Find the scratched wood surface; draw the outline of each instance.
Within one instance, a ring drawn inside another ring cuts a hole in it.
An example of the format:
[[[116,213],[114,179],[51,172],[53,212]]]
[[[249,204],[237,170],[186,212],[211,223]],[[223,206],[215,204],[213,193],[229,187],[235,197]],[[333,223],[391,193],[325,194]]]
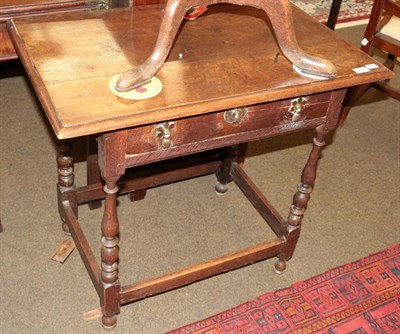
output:
[[[47,17],[16,19],[9,27],[14,42],[57,136],[62,139],[173,119],[225,109],[341,88],[384,79],[392,76],[391,72],[348,43],[337,38],[335,34],[298,9],[293,8],[297,38],[300,45],[309,54],[329,59],[337,67],[337,78],[330,80],[318,80],[305,78],[294,72],[290,62],[280,54],[265,13],[254,8],[228,5],[215,5],[210,7],[208,12],[196,20],[184,23],[167,61],[157,75],[163,84],[163,90],[159,95],[148,100],[132,101],[119,98],[109,90],[108,83],[115,75],[141,64],[151,52],[157,36],[161,18],[163,5],[151,5],[143,7],[58,15]],[[351,69],[375,62],[380,68],[358,75]]]

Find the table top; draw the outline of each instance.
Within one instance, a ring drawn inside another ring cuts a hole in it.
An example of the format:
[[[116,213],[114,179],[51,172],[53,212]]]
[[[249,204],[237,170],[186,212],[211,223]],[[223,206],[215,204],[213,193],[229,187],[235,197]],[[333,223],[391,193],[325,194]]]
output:
[[[296,73],[291,64],[280,52],[266,14],[262,11],[251,7],[228,5],[214,5],[204,14],[194,21],[185,21],[166,62],[156,76],[162,81],[163,89],[159,95],[147,100],[127,100],[116,96],[108,89],[109,81],[116,75],[141,64],[152,52],[162,17],[163,4],[139,7],[59,14],[55,15],[14,19],[9,25],[10,34],[57,137],[63,139],[158,122],[248,105],[322,92],[385,79],[394,74],[353,46],[340,39],[331,31],[297,8],[293,7],[296,35],[300,46],[307,53],[330,60],[337,68],[336,79],[323,80],[306,78]],[[379,67],[363,74],[352,71],[367,64],[375,64]]]

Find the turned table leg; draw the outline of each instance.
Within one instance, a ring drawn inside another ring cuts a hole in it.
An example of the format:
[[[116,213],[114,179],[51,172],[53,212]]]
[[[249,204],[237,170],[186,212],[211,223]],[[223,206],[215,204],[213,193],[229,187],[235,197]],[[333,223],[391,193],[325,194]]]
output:
[[[317,135],[313,142],[313,147],[308,160],[302,172],[301,181],[298,186],[298,190],[294,195],[288,218],[283,230],[281,233],[287,240],[286,246],[278,256],[278,260],[275,264],[275,273],[282,273],[286,268],[286,263],[293,255],[300,233],[302,220],[309,201],[316,177],[317,166],[322,150],[325,145],[325,139],[327,132],[325,131],[323,126],[317,127]]]
[[[63,214],[62,205],[62,197],[65,193],[74,189],[74,165],[73,158],[71,152],[71,147],[70,143],[64,141],[57,145],[57,152],[58,152],[56,160],[57,160],[58,176],[58,195],[59,211],[61,216],[62,222],[62,228],[65,234],[71,235],[68,227],[66,221],[66,219]],[[77,215],[77,205],[74,205],[74,203],[70,203],[74,206],[74,210]]]
[[[100,169],[98,163],[98,149],[95,135],[87,136],[87,141],[86,145],[87,149],[86,161],[87,165],[87,184],[90,185],[101,183],[104,183],[103,178],[102,180]],[[142,189],[127,194],[129,199],[132,201],[136,201],[144,199],[146,195],[146,189]],[[89,208],[92,210],[100,208],[102,205],[102,200],[95,200],[88,203]]]
[[[101,230],[102,228],[102,236],[101,241],[102,245],[101,254],[101,278],[104,290],[101,302],[103,313],[102,324],[105,329],[112,329],[116,326],[117,318],[120,308],[120,300],[119,296],[120,292],[120,284],[118,278],[119,234],[119,225],[116,208],[116,194],[118,190],[115,179],[114,181],[107,181],[104,187],[105,197],[105,206]]]
[[[98,144],[98,149],[99,165],[102,177],[105,182],[103,189],[105,193],[105,200],[104,211],[101,228],[102,235],[101,240],[101,281],[103,288],[100,298],[100,301],[103,315],[102,320],[103,327],[106,329],[111,329],[115,328],[117,321],[117,315],[120,311],[120,288],[118,263],[119,253],[119,223],[117,215],[117,201],[116,197],[118,190],[117,182],[125,172],[125,152],[127,132],[125,130],[113,133],[105,134],[97,138]]]
[[[89,185],[103,182],[98,164],[98,158],[96,136],[87,136],[87,154],[86,158],[87,168],[87,184]],[[88,202],[88,205],[91,210],[99,208],[103,205],[102,204],[101,200],[99,200]]]
[[[223,149],[220,154],[221,158],[221,164],[219,168],[216,173],[217,180],[217,184],[215,186],[215,190],[218,195],[224,195],[228,190],[228,183],[232,181],[231,171],[232,163],[235,162],[239,163],[240,165],[244,163],[245,156],[247,148],[247,143],[243,144],[227,147]]]
[[[230,174],[231,170],[232,163],[235,158],[235,147],[227,147],[222,150],[221,155],[221,164],[218,170],[217,169],[216,176],[218,181],[215,186],[215,190],[218,195],[222,195],[226,193],[228,189],[228,183],[232,181],[232,178]]]

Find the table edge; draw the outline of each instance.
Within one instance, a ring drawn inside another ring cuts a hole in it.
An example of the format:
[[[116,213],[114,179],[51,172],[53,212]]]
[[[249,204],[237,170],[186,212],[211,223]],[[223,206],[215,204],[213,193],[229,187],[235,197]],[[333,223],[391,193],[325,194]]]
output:
[[[144,122],[142,117],[138,117],[138,114],[120,116],[125,119],[123,128],[118,122],[118,118],[113,118],[108,120],[96,121],[92,123],[84,123],[74,126],[68,127],[64,126],[61,119],[57,117],[58,113],[52,102],[49,94],[27,50],[24,42],[13,20],[7,21],[7,27],[14,45],[23,64],[54,131],[58,139],[65,139],[124,129],[136,126],[193,116],[244,106],[267,102],[304,95],[308,95],[327,91],[331,91],[388,79],[394,76],[394,73],[385,67],[366,73],[358,74],[357,76],[326,80],[315,82],[315,85],[306,84],[285,88],[285,92],[276,97],[276,89],[262,92],[255,92],[248,95],[232,96],[228,98],[207,101],[207,102],[156,110],[150,113]],[[212,102],[213,108],[209,107],[210,102]],[[101,123],[101,131],[98,130]],[[169,113],[169,117],[165,115]]]

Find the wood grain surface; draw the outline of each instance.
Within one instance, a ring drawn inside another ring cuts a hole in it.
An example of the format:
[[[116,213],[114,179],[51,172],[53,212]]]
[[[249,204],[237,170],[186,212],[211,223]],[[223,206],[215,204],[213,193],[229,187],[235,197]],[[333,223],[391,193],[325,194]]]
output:
[[[119,98],[109,90],[108,83],[115,75],[141,64],[152,51],[157,36],[164,5],[149,5],[149,6],[80,13],[69,13],[36,18],[20,18],[11,23],[9,28],[16,47],[57,136],[62,139],[102,132],[206,113],[220,110],[331,90],[384,79],[392,76],[391,72],[382,66],[367,73],[357,74],[351,69],[375,62],[371,58],[339,38],[331,31],[298,9],[293,7],[297,39],[301,48],[309,54],[328,59],[337,67],[337,78],[328,80],[316,80],[303,77],[294,71],[290,62],[281,54],[265,13],[259,10],[245,6],[221,5],[210,6],[209,11],[195,21],[184,22],[167,61],[157,75],[163,84],[163,90],[159,95],[147,100],[135,101]]]

